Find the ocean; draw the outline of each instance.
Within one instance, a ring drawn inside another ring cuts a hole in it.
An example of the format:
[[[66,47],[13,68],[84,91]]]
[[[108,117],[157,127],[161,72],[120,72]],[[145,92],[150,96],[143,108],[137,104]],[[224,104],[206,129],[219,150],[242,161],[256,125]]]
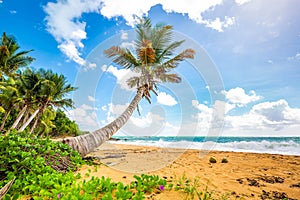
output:
[[[242,152],[265,153],[273,154],[296,155],[300,155],[300,137],[197,137],[182,137],[178,136],[174,137],[145,137],[123,136],[115,136],[113,141],[109,141],[112,143],[145,146],[151,146],[167,148],[194,149],[204,150],[225,151]]]

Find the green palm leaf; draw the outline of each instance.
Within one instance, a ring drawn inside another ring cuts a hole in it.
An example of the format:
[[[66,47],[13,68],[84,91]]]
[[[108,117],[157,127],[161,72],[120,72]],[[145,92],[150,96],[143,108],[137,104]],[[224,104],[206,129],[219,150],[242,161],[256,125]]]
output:
[[[131,50],[121,48],[121,47],[116,46],[112,46],[112,47],[104,51],[107,57],[112,57],[114,62],[119,65],[125,68],[130,68],[136,66],[140,64],[135,58],[130,51]]]

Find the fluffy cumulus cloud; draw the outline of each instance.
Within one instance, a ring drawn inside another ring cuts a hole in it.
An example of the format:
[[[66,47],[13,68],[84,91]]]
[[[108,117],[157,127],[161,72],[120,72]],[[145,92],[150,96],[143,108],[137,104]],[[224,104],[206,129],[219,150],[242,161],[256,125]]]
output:
[[[161,123],[164,119],[163,117],[158,114],[155,114],[151,112],[149,112],[144,116],[139,116],[137,117],[133,116],[130,118],[130,122],[135,126],[142,128],[150,127],[153,124],[161,124]]]
[[[235,108],[235,105],[224,102],[225,101],[216,100],[212,106],[210,107],[204,104],[199,103],[197,100],[192,100],[192,104],[194,108],[195,108],[200,112],[194,117],[196,117],[198,121],[198,125],[199,129],[201,132],[205,131],[209,128],[221,128],[225,122],[225,118],[227,113],[231,110]]]
[[[272,129],[276,131],[300,125],[300,109],[290,107],[286,100],[281,99],[277,101],[271,102],[264,102],[253,106],[251,110],[247,113],[243,115],[239,116],[227,116],[227,123],[231,125],[233,128],[240,129],[259,129],[261,130]]]
[[[97,13],[109,18],[121,17],[124,18],[129,26],[134,26],[143,15],[147,15],[151,8],[152,7],[160,4],[165,11],[169,13],[178,13],[186,15],[192,20],[198,23],[223,33],[225,28],[229,27],[235,23],[234,17],[227,16],[208,19],[203,19],[203,14],[212,10],[223,3],[223,0],[197,1],[193,1],[179,0],[175,2],[171,0],[155,0],[151,1],[143,0],[132,0],[128,1],[118,0],[59,0],[56,2],[50,2],[43,8],[47,15],[46,17],[47,29],[53,36],[58,43],[58,48],[71,60],[83,66],[89,67],[89,64],[82,58],[81,51],[84,47],[83,40],[87,39],[87,34],[85,30],[87,22],[82,20],[82,15],[85,13]],[[235,2],[240,5],[248,1],[247,0],[240,0]],[[126,38],[126,34],[121,36]]]
[[[175,98],[168,94],[164,92],[159,92],[157,98],[157,102],[163,105],[172,106],[177,105],[175,104],[179,104],[178,103]]]
[[[222,91],[222,92],[225,96],[226,99],[231,103],[236,104],[239,106],[243,106],[252,102],[254,102],[260,100],[261,98],[260,96],[256,95],[255,91],[252,90],[248,93],[250,94],[246,94],[244,89],[239,87],[231,89],[228,91]]]
[[[280,130],[288,130],[294,127],[299,127],[300,121],[300,109],[296,108],[291,108],[286,100],[280,99],[281,100],[270,102],[263,102],[253,105],[250,110],[243,113],[240,113],[235,115],[229,114],[229,111],[235,108],[240,109],[233,104],[221,101],[217,101],[210,107],[195,100],[192,101],[192,105],[199,111],[197,115],[199,131],[207,130],[209,128],[213,128],[217,125],[223,124],[225,129],[230,135],[230,131],[237,131],[252,130],[259,131],[272,130],[274,133]],[[220,108],[225,110],[223,119],[218,112],[220,112]],[[249,100],[242,102],[251,102]],[[250,133],[255,135],[255,132]],[[236,101],[239,103],[242,101]],[[214,115],[213,113],[217,113]]]
[[[91,106],[85,104],[81,105],[81,106],[71,110],[67,111],[66,113],[69,118],[76,121],[78,124],[81,130],[87,131],[91,131],[95,130],[99,128],[98,124],[97,119],[96,109]]]
[[[68,58],[81,65],[87,65],[86,61],[82,58],[79,50],[84,47],[82,40],[88,38],[85,31],[86,23],[80,20],[83,13],[98,12],[101,6],[101,1],[99,0],[88,1],[74,0],[69,0],[65,1],[63,0],[59,0],[56,2],[49,2],[44,8],[44,10],[47,14],[46,19],[48,32],[53,36],[58,43],[58,47]]]

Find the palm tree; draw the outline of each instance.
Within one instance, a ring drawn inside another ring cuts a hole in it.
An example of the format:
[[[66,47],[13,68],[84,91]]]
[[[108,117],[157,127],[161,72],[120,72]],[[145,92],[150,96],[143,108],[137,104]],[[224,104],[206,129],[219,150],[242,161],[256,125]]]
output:
[[[17,52],[20,48],[15,39],[11,36],[6,36],[6,33],[4,32],[1,38],[0,45],[0,77],[1,79],[3,75],[12,76],[16,75],[14,74],[19,68],[20,67],[24,67],[29,65],[34,59],[34,58],[25,55],[32,51],[32,50]]]
[[[2,120],[2,123],[0,127],[0,131],[2,131],[4,128],[6,122],[12,110],[18,107],[16,106],[24,100],[20,97],[18,87],[17,89],[15,81],[11,78],[9,78],[9,79],[3,82],[1,82],[0,87],[1,92],[0,93],[0,99],[1,107],[5,109],[5,114]]]
[[[182,80],[176,73],[170,73],[171,70],[177,67],[179,63],[187,58],[194,58],[194,50],[190,49],[187,49],[177,55],[174,56],[175,49],[181,45],[184,41],[171,42],[172,26],[159,24],[153,27],[149,18],[143,18],[137,26],[137,38],[135,42],[136,54],[135,56],[130,50],[118,46],[114,46],[104,51],[107,57],[113,58],[113,62],[125,68],[134,70],[139,73],[140,76],[130,78],[127,82],[130,87],[137,87],[137,93],[125,111],[111,123],[104,127],[91,133],[71,138],[65,138],[62,142],[67,144],[72,148],[77,151],[83,156],[92,151],[106,141],[124,125],[129,119],[133,112],[137,107],[140,100],[144,97],[147,101],[151,102],[150,92],[156,93],[157,84],[163,82],[169,82],[178,83]]]
[[[67,83],[66,77],[62,75],[58,75],[57,73],[54,73],[50,70],[46,70],[41,69],[36,73],[39,78],[38,94],[36,97],[36,101],[38,106],[34,112],[26,122],[22,126],[18,131],[23,131],[35,117],[35,120],[31,128],[31,134],[36,127],[42,115],[46,108],[51,107],[63,108],[68,107],[73,107],[73,101],[69,98],[65,98],[65,96],[76,89],[76,88]]]
[[[40,92],[41,88],[41,80],[38,74],[33,71],[32,69],[28,68],[22,72],[18,75],[19,78],[17,82],[19,92],[23,100],[23,102],[20,106],[20,110],[11,128],[12,129],[17,129],[18,125],[19,125],[22,118],[24,115],[23,125],[28,119],[28,117],[30,113],[30,110],[38,103],[37,98]]]

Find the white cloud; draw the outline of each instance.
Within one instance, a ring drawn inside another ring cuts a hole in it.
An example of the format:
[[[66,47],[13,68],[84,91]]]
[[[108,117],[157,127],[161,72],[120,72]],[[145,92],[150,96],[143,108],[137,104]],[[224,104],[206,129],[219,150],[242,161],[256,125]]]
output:
[[[224,102],[225,101],[216,100],[212,107],[208,107],[207,105],[199,103],[197,100],[192,100],[192,105],[200,112],[194,117],[197,119],[198,123],[198,130],[203,133],[203,132],[208,131],[209,128],[221,128],[223,125],[225,121],[225,115],[231,110],[235,108],[235,105]]]
[[[97,119],[96,109],[88,105],[85,104],[81,105],[81,106],[71,110],[67,111],[66,113],[69,118],[76,121],[79,126],[81,130],[88,131],[93,131],[99,128],[98,124]]]
[[[0,4],[3,3],[3,2],[4,1],[0,0]]]
[[[86,61],[81,57],[81,53],[78,51],[84,47],[82,40],[86,39],[87,37],[85,30],[86,23],[80,20],[83,13],[98,12],[101,5],[99,0],[88,1],[74,0],[69,0],[65,1],[59,0],[56,3],[50,2],[43,8],[47,14],[46,18],[47,24],[47,29],[50,34],[52,34],[55,39],[59,44],[58,47],[68,58],[81,65],[87,65]]]
[[[230,89],[229,91],[222,91],[222,92],[225,96],[226,99],[230,102],[238,105],[239,106],[243,106],[249,103],[260,100],[263,97],[256,95],[255,91],[252,90],[248,93],[250,94],[246,94],[244,89],[242,88],[237,87],[237,88]]]
[[[157,116],[153,115],[150,111],[149,113],[146,114],[148,115],[141,117],[136,117],[132,116],[130,119],[130,120],[135,126],[142,127],[142,128],[149,127],[153,122],[153,117],[157,117],[158,115]]]
[[[88,100],[92,102],[95,102],[96,100],[94,97],[90,96],[88,96]]]
[[[207,25],[206,26],[218,31],[219,32],[223,32],[224,30],[224,28],[226,28],[234,24],[235,23],[235,19],[236,18],[232,17],[225,16],[225,20],[223,21],[219,20],[221,19],[217,17],[215,20],[209,21],[211,20],[207,21],[209,20],[202,22]]]
[[[217,6],[221,5],[223,2],[222,0],[202,1],[188,1],[182,0],[174,2],[175,1],[170,0],[166,0],[160,2],[162,6],[165,11],[170,12],[185,14],[192,20],[200,24],[203,24],[207,26],[220,32],[223,32],[223,29],[226,28],[234,23],[234,18],[232,17],[225,16],[224,22],[219,19],[221,18],[211,19],[203,19],[202,14],[204,13],[212,10]]]
[[[192,105],[199,111],[194,117],[198,122],[198,133],[203,134],[211,129],[219,127],[223,124],[224,131],[226,135],[230,135],[241,133],[249,135],[254,134],[270,134],[278,135],[279,130],[290,135],[295,135],[295,132],[289,134],[287,130],[295,130],[295,127],[299,127],[300,123],[300,108],[291,108],[286,100],[282,99],[271,102],[263,102],[253,105],[248,111],[243,108],[242,107],[252,102],[252,103],[262,98],[252,91],[246,94],[244,89],[238,87],[222,92],[228,101],[227,102],[216,100],[213,105],[209,106],[205,104],[200,103],[196,100],[192,100]],[[235,112],[229,112],[234,109]]]
[[[173,106],[179,103],[175,100],[175,98],[168,94],[164,92],[159,92],[157,98],[158,103],[163,104],[161,105]]]
[[[15,10],[10,10],[9,12],[12,14],[16,14],[18,12]]]
[[[300,60],[300,53],[296,53],[296,55],[294,56],[288,57],[288,60]]]
[[[247,113],[243,115],[237,116],[230,116],[226,117],[227,124],[230,124],[233,128],[244,129],[258,129],[262,130],[267,129],[279,130],[290,127],[295,126],[300,124],[300,109],[292,108],[289,106],[286,100],[282,99],[274,102],[264,102],[253,106],[251,110]]]
[[[104,125],[107,124],[111,122],[119,116],[125,111],[129,104],[121,105],[123,104],[116,104],[116,105],[112,103],[107,104],[109,105],[102,106],[102,108],[101,109],[106,112],[106,119],[101,122],[103,126]]]
[[[127,83],[127,80],[131,77],[140,75],[138,73],[131,71],[133,70],[127,69],[119,69],[116,67],[110,65],[108,68],[105,64],[103,67],[102,65],[102,70],[106,72],[110,73],[114,76],[115,76],[117,80],[117,84],[123,89],[129,91],[135,90],[133,89],[135,88],[130,88]]]
[[[252,0],[235,0],[235,1],[238,5],[242,5],[251,1]]]
[[[143,0],[132,0],[128,1],[118,0],[58,0],[56,3],[50,2],[44,7],[44,10],[47,14],[46,18],[48,32],[53,36],[58,43],[58,48],[70,59],[83,66],[89,67],[89,65],[81,56],[81,51],[84,47],[83,40],[87,39],[87,35],[85,29],[87,23],[81,20],[83,13],[97,13],[109,18],[122,17],[126,20],[127,24],[133,27],[139,20],[142,16],[147,15],[151,8],[156,5],[160,4],[165,11],[171,13],[179,13],[188,16],[191,20],[204,25],[220,32],[224,31],[224,29],[234,24],[236,20],[232,17],[224,16],[223,22],[220,18],[210,19],[203,19],[202,14],[211,11],[217,6],[221,5],[223,2],[222,0],[200,1],[191,1],[179,0],[175,2],[171,0],[161,0],[163,1],[155,0],[151,1]],[[122,39],[127,39],[128,35],[122,33]],[[236,3],[241,3],[241,0]]]

